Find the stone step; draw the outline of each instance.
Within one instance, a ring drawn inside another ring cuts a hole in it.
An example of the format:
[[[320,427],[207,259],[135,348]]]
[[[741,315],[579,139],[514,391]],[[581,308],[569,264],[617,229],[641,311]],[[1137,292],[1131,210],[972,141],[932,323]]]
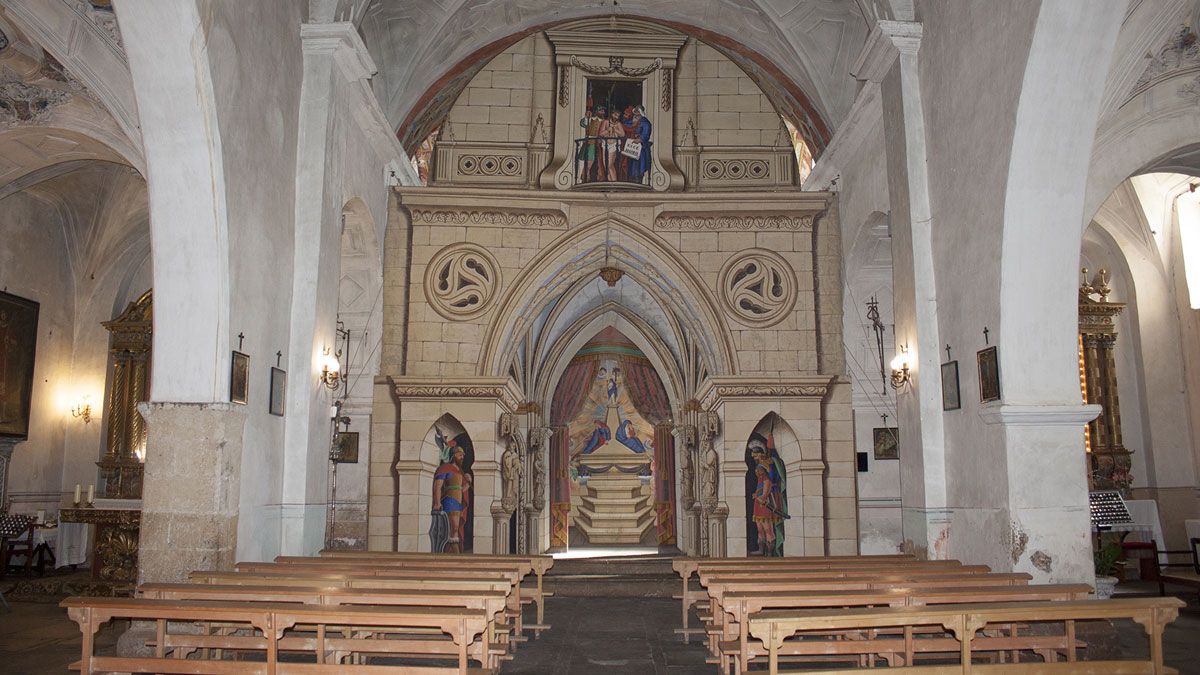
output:
[[[610,530],[615,531],[628,530],[635,534],[639,534],[645,531],[646,527],[654,521],[654,513],[650,511],[634,514],[624,514],[590,513],[581,511],[576,520],[577,524],[587,524],[587,529],[596,530]]]
[[[645,548],[653,553],[643,556],[619,556],[598,558],[558,559],[545,578],[545,588],[555,593],[555,597],[656,597],[667,598],[680,592],[680,578],[671,568],[672,557],[668,555],[658,555],[655,548]]]
[[[627,513],[633,513],[651,507],[651,500],[649,495],[641,495],[634,497],[625,497],[618,499],[598,497],[584,494],[581,498],[581,507],[593,511],[599,511]]]

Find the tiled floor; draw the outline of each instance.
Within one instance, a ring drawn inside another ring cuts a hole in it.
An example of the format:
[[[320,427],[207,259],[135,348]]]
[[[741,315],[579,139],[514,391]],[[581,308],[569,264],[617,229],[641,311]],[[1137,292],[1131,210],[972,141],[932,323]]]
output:
[[[546,619],[554,628],[519,648],[516,660],[505,665],[502,672],[517,675],[579,675],[621,673],[641,675],[670,675],[713,674],[716,666],[704,665],[705,650],[697,644],[683,645],[673,631],[678,625],[678,601],[655,598],[562,598],[548,598]],[[0,674],[13,675],[65,673],[67,665],[79,658],[80,639],[78,629],[55,604],[12,602],[13,613],[0,614]],[[1167,630],[1164,644],[1167,663],[1185,675],[1200,674],[1200,610],[1195,595],[1189,595],[1189,607]],[[1117,627],[1118,644],[1130,653],[1145,651],[1145,641],[1139,628],[1131,624]],[[99,649],[110,654],[123,627],[108,627],[96,637]]]

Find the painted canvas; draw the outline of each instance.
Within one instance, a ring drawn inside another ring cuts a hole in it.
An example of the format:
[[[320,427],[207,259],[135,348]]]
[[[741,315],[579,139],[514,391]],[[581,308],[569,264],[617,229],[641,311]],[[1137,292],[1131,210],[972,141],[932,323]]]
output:
[[[0,291],[0,437],[26,438],[28,433],[32,395],[38,321],[40,306],[38,302]]]
[[[785,521],[789,519],[787,500],[787,476],[785,466],[776,446],[774,429],[776,422],[773,414],[760,423],[747,442],[745,460],[748,468],[746,477],[747,495],[747,554],[774,557],[783,557],[786,534]]]
[[[552,542],[556,545],[667,545],[675,543],[673,459],[674,444],[670,431],[670,406],[658,374],[640,349],[614,329],[604,329],[577,353],[562,376],[552,406],[552,424],[558,428],[552,440]]]
[[[873,429],[873,438],[874,458],[877,460],[898,460],[898,428],[892,427],[890,428],[877,428]]]

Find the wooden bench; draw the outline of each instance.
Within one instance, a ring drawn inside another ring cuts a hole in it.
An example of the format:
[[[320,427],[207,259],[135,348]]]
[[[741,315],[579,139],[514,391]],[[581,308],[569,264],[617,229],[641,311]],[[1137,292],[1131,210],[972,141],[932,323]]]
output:
[[[522,618],[521,587],[508,574],[487,572],[468,578],[433,575],[420,575],[350,574],[339,572],[317,572],[284,568],[279,571],[254,573],[244,572],[198,571],[189,574],[189,579],[195,583],[232,585],[269,586],[336,586],[360,589],[395,589],[400,590],[437,589],[452,590],[464,593],[479,591],[497,590],[505,593],[507,597],[508,614],[514,622],[512,639],[517,640],[524,628]]]
[[[196,600],[319,604],[325,605],[429,606],[440,607],[458,607],[483,610],[488,618],[488,627],[482,640],[473,644],[472,657],[491,668],[496,668],[500,657],[509,651],[508,644],[496,642],[507,634],[496,627],[503,622],[507,596],[504,591],[496,590],[464,592],[458,589],[437,590],[427,589],[406,590],[398,589],[360,589],[340,587],[266,586],[150,583],[138,586],[138,596],[149,599],[170,600]]]
[[[916,674],[979,673],[1174,673],[1163,665],[1162,638],[1163,628],[1177,617],[1183,602],[1174,598],[1141,598],[1100,601],[1030,602],[823,610],[766,610],[749,617],[748,634],[762,641],[767,649],[770,674],[778,674],[780,653],[787,641],[791,653],[812,655],[855,654],[871,659],[878,655],[895,655],[906,665],[904,672]],[[1150,658],[1144,661],[1078,661],[1074,622],[1085,620],[1107,620],[1129,619],[1141,624],[1149,636]],[[974,663],[976,653],[1036,650],[1044,656],[1046,662],[996,663]],[[920,653],[958,654],[958,664],[914,665],[914,657]],[[1027,624],[1061,623],[1063,633],[1054,635],[1029,630]],[[863,631],[861,640],[829,640],[826,635],[841,631]],[[979,631],[989,626],[1007,626],[1007,635],[997,636]],[[861,668],[821,672],[852,673],[874,672],[873,668]],[[934,629],[935,637],[916,637],[914,629]],[[897,631],[877,638],[873,632],[881,629]],[[1061,651],[1067,661],[1057,661]]]
[[[866,590],[832,590],[789,592],[776,592],[757,590],[738,590],[725,593],[718,608],[714,610],[710,650],[720,661],[722,672],[728,672],[728,661],[732,660],[735,672],[744,672],[752,659],[767,654],[748,641],[747,619],[757,613],[769,609],[828,609],[879,606],[903,607],[948,604],[1080,600],[1086,599],[1092,588],[1085,584],[1044,584],[1040,585],[962,586],[882,586]]]
[[[61,603],[83,634],[82,658],[77,667],[86,675],[99,672],[256,674],[378,672],[433,673],[469,673],[469,646],[488,629],[486,611],[480,609],[424,607],[341,606],[286,603],[71,597]],[[156,622],[155,654],[150,657],[95,656],[94,636],[101,626],[112,619]],[[366,655],[421,656],[432,658],[444,656],[443,645],[453,644],[456,667],[412,666],[389,668],[346,662],[347,657]],[[203,635],[169,632],[181,624],[203,623],[241,624],[249,635]],[[435,629],[449,639],[433,640],[419,633],[414,639],[379,638],[376,634],[391,635],[414,629]],[[307,663],[280,662],[280,652],[310,655]],[[263,661],[225,660],[228,651],[262,656]],[[350,636],[341,635],[346,626],[356,628]]]
[[[515,560],[526,561],[531,566],[536,579],[536,586],[532,590],[530,600],[536,607],[536,624],[530,627],[539,635],[541,631],[549,628],[544,621],[544,599],[553,595],[544,591],[544,576],[554,563],[554,557],[546,555],[534,555],[530,556],[494,554],[397,552],[387,551],[358,551],[324,550],[319,553],[322,558],[353,560],[399,560],[404,561],[415,560],[419,561],[430,560],[440,563],[473,563],[477,561],[485,561],[489,562]]]

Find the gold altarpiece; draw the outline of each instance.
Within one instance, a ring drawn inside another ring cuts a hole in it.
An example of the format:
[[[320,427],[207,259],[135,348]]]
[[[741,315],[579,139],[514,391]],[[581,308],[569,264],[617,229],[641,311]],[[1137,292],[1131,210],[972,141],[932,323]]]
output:
[[[101,471],[104,498],[140,499],[142,495],[143,458],[146,436],[145,423],[137,409],[138,404],[148,399],[152,333],[152,293],[149,291],[135,302],[130,304],[118,318],[103,324],[110,333],[109,361],[110,369],[110,384],[104,415],[107,424],[105,453],[98,463]]]
[[[1099,404],[1102,408],[1101,414],[1086,426],[1086,444],[1089,462],[1089,487],[1093,490],[1119,490],[1127,494],[1131,481],[1131,451],[1124,446],[1122,437],[1117,377],[1114,350],[1117,338],[1115,320],[1125,308],[1125,304],[1108,302],[1110,291],[1108,270],[1101,269],[1089,283],[1085,267],[1079,294],[1079,317],[1081,383],[1086,404]]]

